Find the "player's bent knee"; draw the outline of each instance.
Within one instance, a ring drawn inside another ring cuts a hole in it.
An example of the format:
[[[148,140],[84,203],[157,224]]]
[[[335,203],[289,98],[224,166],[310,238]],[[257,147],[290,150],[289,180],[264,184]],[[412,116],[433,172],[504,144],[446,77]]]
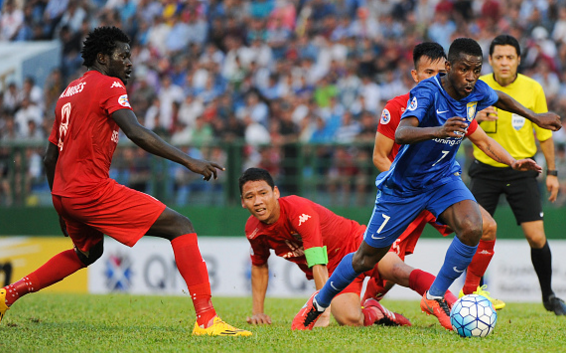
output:
[[[496,239],[497,228],[497,224],[495,220],[492,218],[490,219],[484,219],[483,222],[483,233],[481,239],[487,241],[491,241]]]
[[[89,249],[88,253],[84,253],[75,247],[75,251],[82,263],[86,266],[88,266],[92,264],[102,256],[103,252],[103,241],[101,240],[96,244]]]

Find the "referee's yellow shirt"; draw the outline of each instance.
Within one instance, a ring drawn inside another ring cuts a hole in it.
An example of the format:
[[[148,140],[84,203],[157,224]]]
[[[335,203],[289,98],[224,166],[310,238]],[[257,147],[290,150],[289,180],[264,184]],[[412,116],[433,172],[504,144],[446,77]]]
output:
[[[547,129],[543,129],[522,116],[499,109],[495,108],[498,114],[498,120],[494,121],[484,121],[480,125],[487,134],[494,139],[516,159],[521,159],[534,156],[537,150],[535,139],[535,133],[539,141],[544,141],[552,137],[552,131]],[[548,111],[544,92],[541,85],[534,80],[519,73],[516,81],[505,87],[500,86],[494,79],[493,74],[487,74],[479,78],[495,90],[501,91],[509,95],[526,107],[536,113],[544,113]],[[495,161],[474,145],[473,150],[474,157],[481,162],[496,167],[509,167],[506,165]]]

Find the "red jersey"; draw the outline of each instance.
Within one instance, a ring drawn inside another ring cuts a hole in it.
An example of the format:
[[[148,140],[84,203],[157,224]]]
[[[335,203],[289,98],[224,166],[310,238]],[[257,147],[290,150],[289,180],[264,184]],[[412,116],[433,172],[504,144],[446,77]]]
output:
[[[266,264],[270,254],[270,249],[274,250],[275,254],[297,264],[309,280],[313,278],[312,269],[308,267],[304,251],[309,248],[326,246],[329,261],[327,265],[330,275],[346,254],[356,251],[361,243],[366,227],[356,222],[337,215],[326,208],[305,198],[293,195],[279,198],[280,210],[280,217],[274,224],[268,225],[261,222],[253,216],[249,217],[245,229],[246,236],[251,245],[251,256],[252,264],[257,266]]]
[[[405,110],[410,94],[409,93],[395,97],[388,101],[383,110],[380,119],[377,130],[378,132],[394,141],[395,139],[395,132],[400,122],[401,117]],[[392,162],[399,151],[400,145],[396,143],[394,143],[391,151],[388,157]],[[466,136],[468,136],[477,130],[478,122],[474,119],[469,125]]]
[[[52,193],[63,197],[83,196],[88,195],[109,179],[109,170],[112,158],[118,142],[119,128],[115,121],[111,118],[112,113],[120,109],[131,109],[125,87],[120,79],[104,75],[96,70],[92,70],[87,72],[80,78],[70,83],[59,98],[55,110],[55,119],[49,141],[58,146],[59,156],[55,171]]]

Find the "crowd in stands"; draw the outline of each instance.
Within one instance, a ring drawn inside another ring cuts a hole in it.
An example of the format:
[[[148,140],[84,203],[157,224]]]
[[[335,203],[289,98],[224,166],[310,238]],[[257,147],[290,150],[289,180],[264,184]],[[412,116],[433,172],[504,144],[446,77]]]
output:
[[[372,185],[371,149],[352,147],[352,142],[372,143],[381,110],[387,100],[406,92],[414,86],[410,74],[413,46],[426,40],[439,42],[447,51],[452,39],[471,36],[481,44],[486,59],[484,73],[491,71],[487,59],[490,41],[498,34],[509,33],[520,40],[522,51],[521,72],[541,83],[547,95],[549,109],[566,118],[566,0],[252,0],[0,0],[0,46],[3,41],[37,41],[58,39],[61,43],[62,57],[60,68],[52,72],[42,88],[36,85],[33,77],[27,77],[20,88],[15,82],[5,81],[0,99],[0,141],[45,141],[51,129],[55,102],[67,83],[84,73],[80,51],[86,34],[96,26],[111,25],[120,27],[131,37],[134,77],[128,85],[130,101],[141,123],[175,144],[204,157],[225,159],[222,149],[206,147],[233,141],[245,141],[244,164],[266,167],[282,181],[298,171],[279,163],[297,152],[288,143],[344,144],[343,148],[320,149],[320,154],[328,157],[332,164],[325,169],[332,190],[366,192],[361,183]],[[7,178],[10,164],[9,149],[0,145],[0,199],[11,192]],[[123,149],[116,159],[134,163],[145,175],[149,167],[144,153]],[[28,166],[34,166],[32,178],[41,178],[40,148],[27,152]],[[558,147],[564,149],[566,134],[562,130],[554,135]],[[178,170],[175,179],[187,179]],[[287,191],[294,191],[290,183]]]

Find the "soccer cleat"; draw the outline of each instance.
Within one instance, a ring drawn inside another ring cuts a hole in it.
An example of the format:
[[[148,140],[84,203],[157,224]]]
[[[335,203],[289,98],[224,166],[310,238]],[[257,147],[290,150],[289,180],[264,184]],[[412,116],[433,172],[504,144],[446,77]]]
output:
[[[487,284],[486,286],[485,284],[480,287],[478,286],[476,291],[470,294],[475,294],[483,296],[487,298],[492,304],[494,308],[494,309],[499,310],[503,309],[506,305],[506,303],[499,299],[493,298],[490,296],[490,292],[487,291]],[[461,290],[459,294],[459,298],[463,297],[464,295],[463,290]]]
[[[9,308],[6,303],[5,301],[6,295],[7,294],[6,289],[2,288],[1,290],[0,288],[0,324],[6,312]]]
[[[326,308],[321,311],[318,310],[318,306],[316,302],[315,297],[319,292],[319,291],[314,292],[306,303],[295,317],[292,322],[292,330],[312,330],[316,322],[322,313],[323,314]]]
[[[368,307],[375,307],[383,314],[381,318],[374,322],[374,324],[389,326],[410,326],[412,325],[409,319],[398,313],[392,312],[384,307],[380,302],[373,298],[369,298],[364,302],[363,307],[367,308]]]
[[[428,290],[423,296],[420,305],[422,311],[428,315],[432,315],[436,316],[442,326],[448,330],[453,330],[450,319],[450,309],[445,299],[444,298],[438,299],[428,299],[427,296]]]
[[[225,322],[217,316],[213,320],[213,324],[207,328],[201,328],[196,322],[192,334],[195,335],[224,336],[251,336],[252,332],[245,330],[236,328],[229,324]]]
[[[543,301],[543,304],[546,310],[549,311],[553,312],[558,316],[566,315],[566,305],[562,299],[558,298],[557,298],[554,294],[549,296],[548,301]]]

